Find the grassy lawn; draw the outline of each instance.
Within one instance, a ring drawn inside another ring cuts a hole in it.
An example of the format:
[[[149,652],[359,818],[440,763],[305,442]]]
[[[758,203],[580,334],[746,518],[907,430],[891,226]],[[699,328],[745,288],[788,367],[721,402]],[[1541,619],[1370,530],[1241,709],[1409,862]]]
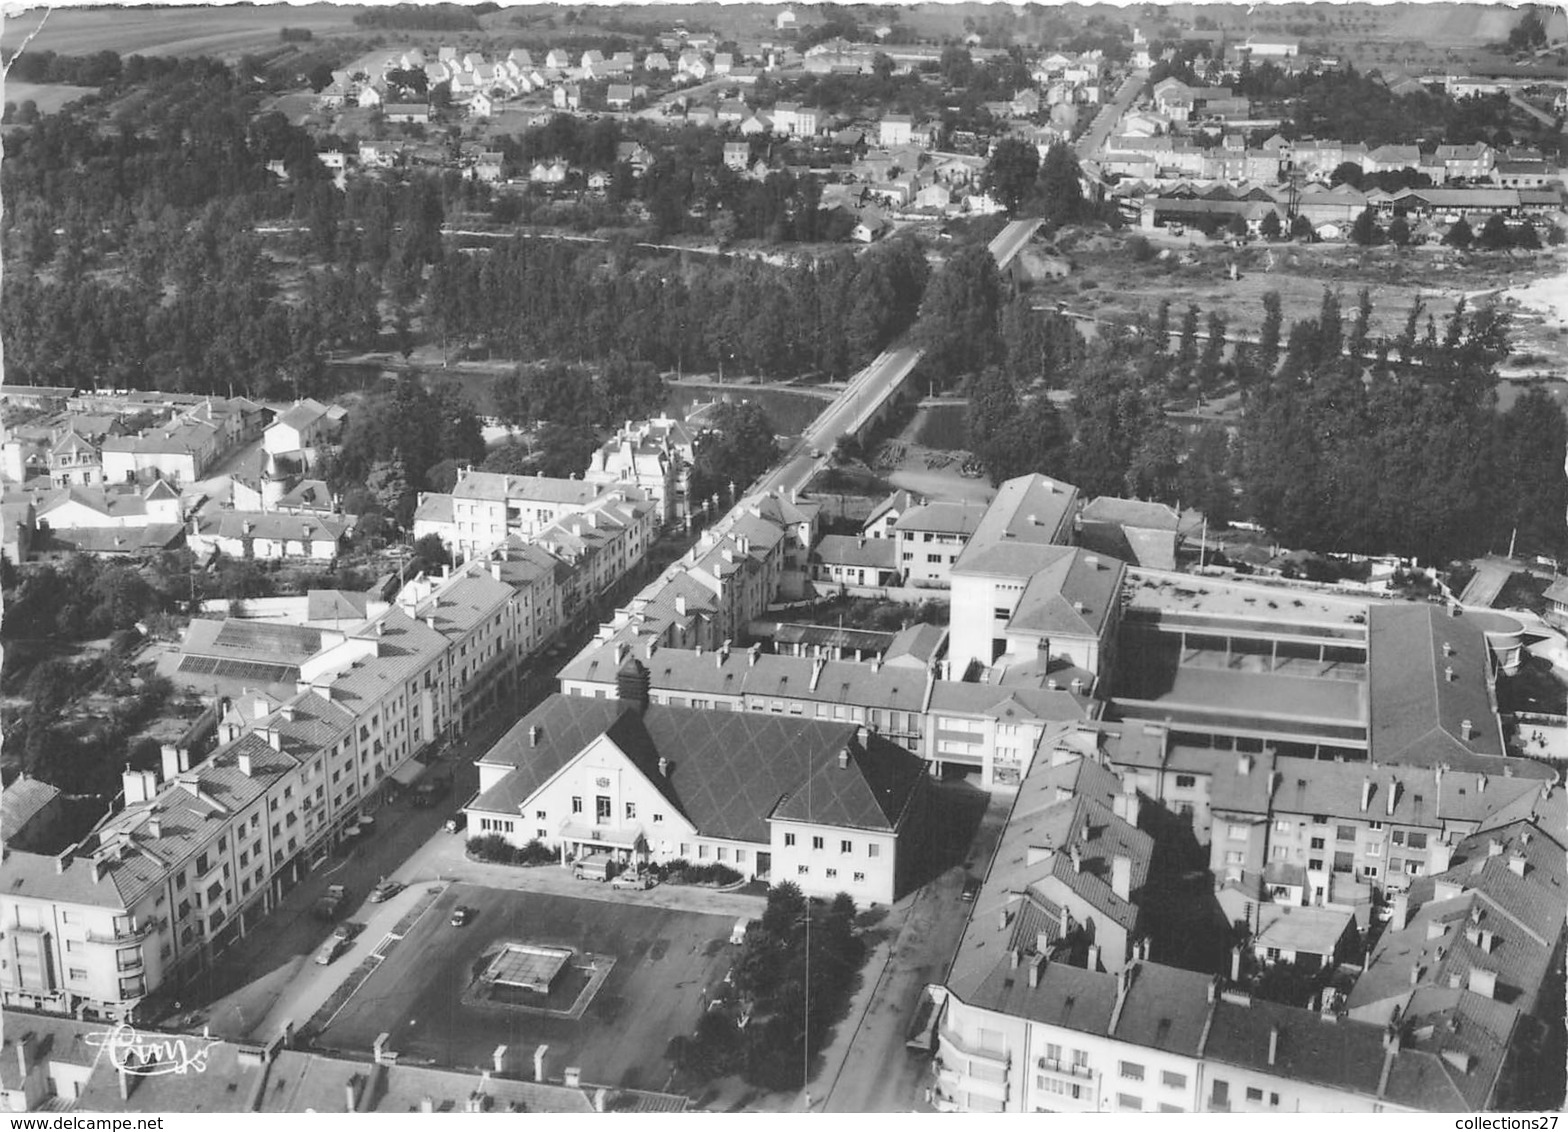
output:
[[[97,88],[64,84],[41,84],[7,80],[3,85],[3,100],[19,105],[30,100],[35,103],[40,114],[54,113],[68,103],[97,92]]]
[[[28,44],[31,50],[52,50],[63,54],[90,55],[104,49],[129,54],[189,56],[205,55],[234,57],[278,45],[280,27],[309,28],[318,39],[325,34],[354,32],[353,17],[359,9],[327,3],[297,6],[178,7],[149,9],[114,7],[80,8],[52,8],[41,32]],[[0,32],[0,47],[13,52],[38,25],[42,10],[36,9],[7,18]]]

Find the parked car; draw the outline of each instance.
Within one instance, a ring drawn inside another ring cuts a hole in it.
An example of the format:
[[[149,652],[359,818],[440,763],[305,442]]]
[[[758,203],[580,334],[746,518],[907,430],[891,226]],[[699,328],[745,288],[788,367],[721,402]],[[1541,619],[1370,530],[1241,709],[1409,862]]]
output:
[[[967,903],[974,902],[982,884],[978,878],[970,876],[965,879],[960,896],[961,901]]]
[[[450,925],[454,927],[460,927],[466,924],[471,917],[471,910],[464,906],[457,906],[453,911],[450,918]]]
[[[335,933],[326,940],[316,954],[315,961],[318,965],[328,965],[348,947],[349,940]]]
[[[650,874],[627,870],[617,875],[610,882],[612,888],[623,889],[649,889],[656,883]]]
[[[323,919],[333,919],[341,912],[346,901],[346,888],[340,884],[333,884],[328,886],[327,891],[317,900],[314,910],[316,917]]]
[[[378,903],[386,901],[401,891],[403,886],[395,880],[382,879],[370,893],[368,898],[371,903]]]

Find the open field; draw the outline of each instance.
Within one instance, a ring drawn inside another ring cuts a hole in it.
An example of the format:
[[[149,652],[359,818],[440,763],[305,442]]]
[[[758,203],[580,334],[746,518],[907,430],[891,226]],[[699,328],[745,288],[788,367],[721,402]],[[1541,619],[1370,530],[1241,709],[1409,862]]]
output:
[[[285,26],[309,29],[318,37],[328,34],[357,32],[352,20],[359,8],[322,4],[297,6],[272,4],[258,6],[154,8],[107,7],[51,9],[41,32],[30,42],[30,48],[78,55],[110,50],[123,54],[233,57],[279,45],[279,29]],[[44,9],[36,7],[8,15],[0,29],[0,48],[13,52],[38,25]]]
[[[6,80],[1,87],[4,101],[19,104],[29,100],[34,101],[40,114],[52,114],[68,103],[97,92],[97,88],[62,84],[40,84]]]
[[[1397,249],[1386,246],[1369,250],[1342,244],[1253,244],[1236,252],[1199,238],[1193,243],[1158,232],[1145,234],[1162,256],[1139,264],[1125,248],[1103,240],[1064,249],[1075,270],[1065,279],[1041,281],[1031,292],[1040,307],[1062,301],[1071,313],[1125,321],[1143,314],[1153,315],[1163,299],[1172,299],[1171,328],[1177,330],[1188,303],[1197,304],[1204,320],[1211,309],[1222,312],[1231,331],[1255,336],[1263,318],[1262,296],[1270,290],[1280,292],[1285,323],[1317,315],[1325,289],[1338,292],[1345,321],[1352,319],[1361,288],[1370,290],[1373,302],[1372,335],[1394,337],[1402,331],[1413,302],[1420,297],[1426,311],[1442,319],[1460,298],[1561,276],[1563,252],[1522,256],[1457,252],[1446,248]],[[1551,331],[1559,322],[1521,304],[1513,304],[1516,350],[1560,349]],[[1240,278],[1231,281],[1227,272],[1234,261]]]
[[[580,1066],[584,1081],[624,1087],[663,1088],[671,1069],[663,1054],[670,1037],[692,1031],[703,1008],[702,994],[720,983],[734,958],[728,939],[734,919],[649,906],[454,884],[407,934],[316,1041],[325,1048],[367,1051],[380,1032],[392,1034],[391,1046],[403,1059],[459,1066],[489,1066],[496,1046],[504,1044],[525,1061],[539,1044],[549,1044],[549,1074],[558,1076],[564,1066]],[[463,1002],[465,989],[503,940],[557,946],[614,957],[616,963],[580,1020]],[[477,910],[468,926],[453,928],[447,920],[457,903]]]

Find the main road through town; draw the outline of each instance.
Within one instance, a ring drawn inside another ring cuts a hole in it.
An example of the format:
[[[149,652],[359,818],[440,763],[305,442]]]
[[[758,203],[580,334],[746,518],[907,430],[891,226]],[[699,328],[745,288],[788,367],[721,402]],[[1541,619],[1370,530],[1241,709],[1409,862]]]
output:
[[[885,352],[852,378],[842,393],[809,427],[799,441],[770,472],[759,481],[752,491],[772,493],[781,488],[785,492],[803,489],[812,476],[826,465],[838,440],[851,432],[893,393],[920,360],[922,351],[906,347]]]
[[[1122,83],[1111,103],[1102,105],[1087,131],[1081,136],[1075,146],[1080,160],[1095,159],[1116,124],[1132,105],[1136,97],[1149,77],[1148,70],[1133,71]]]

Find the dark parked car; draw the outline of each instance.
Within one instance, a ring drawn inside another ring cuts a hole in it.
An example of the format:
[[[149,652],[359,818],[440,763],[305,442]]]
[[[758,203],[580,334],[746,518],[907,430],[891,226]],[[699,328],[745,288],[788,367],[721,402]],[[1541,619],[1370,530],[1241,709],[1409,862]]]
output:
[[[965,879],[960,896],[961,901],[967,903],[974,902],[982,884],[978,878],[971,876]]]

